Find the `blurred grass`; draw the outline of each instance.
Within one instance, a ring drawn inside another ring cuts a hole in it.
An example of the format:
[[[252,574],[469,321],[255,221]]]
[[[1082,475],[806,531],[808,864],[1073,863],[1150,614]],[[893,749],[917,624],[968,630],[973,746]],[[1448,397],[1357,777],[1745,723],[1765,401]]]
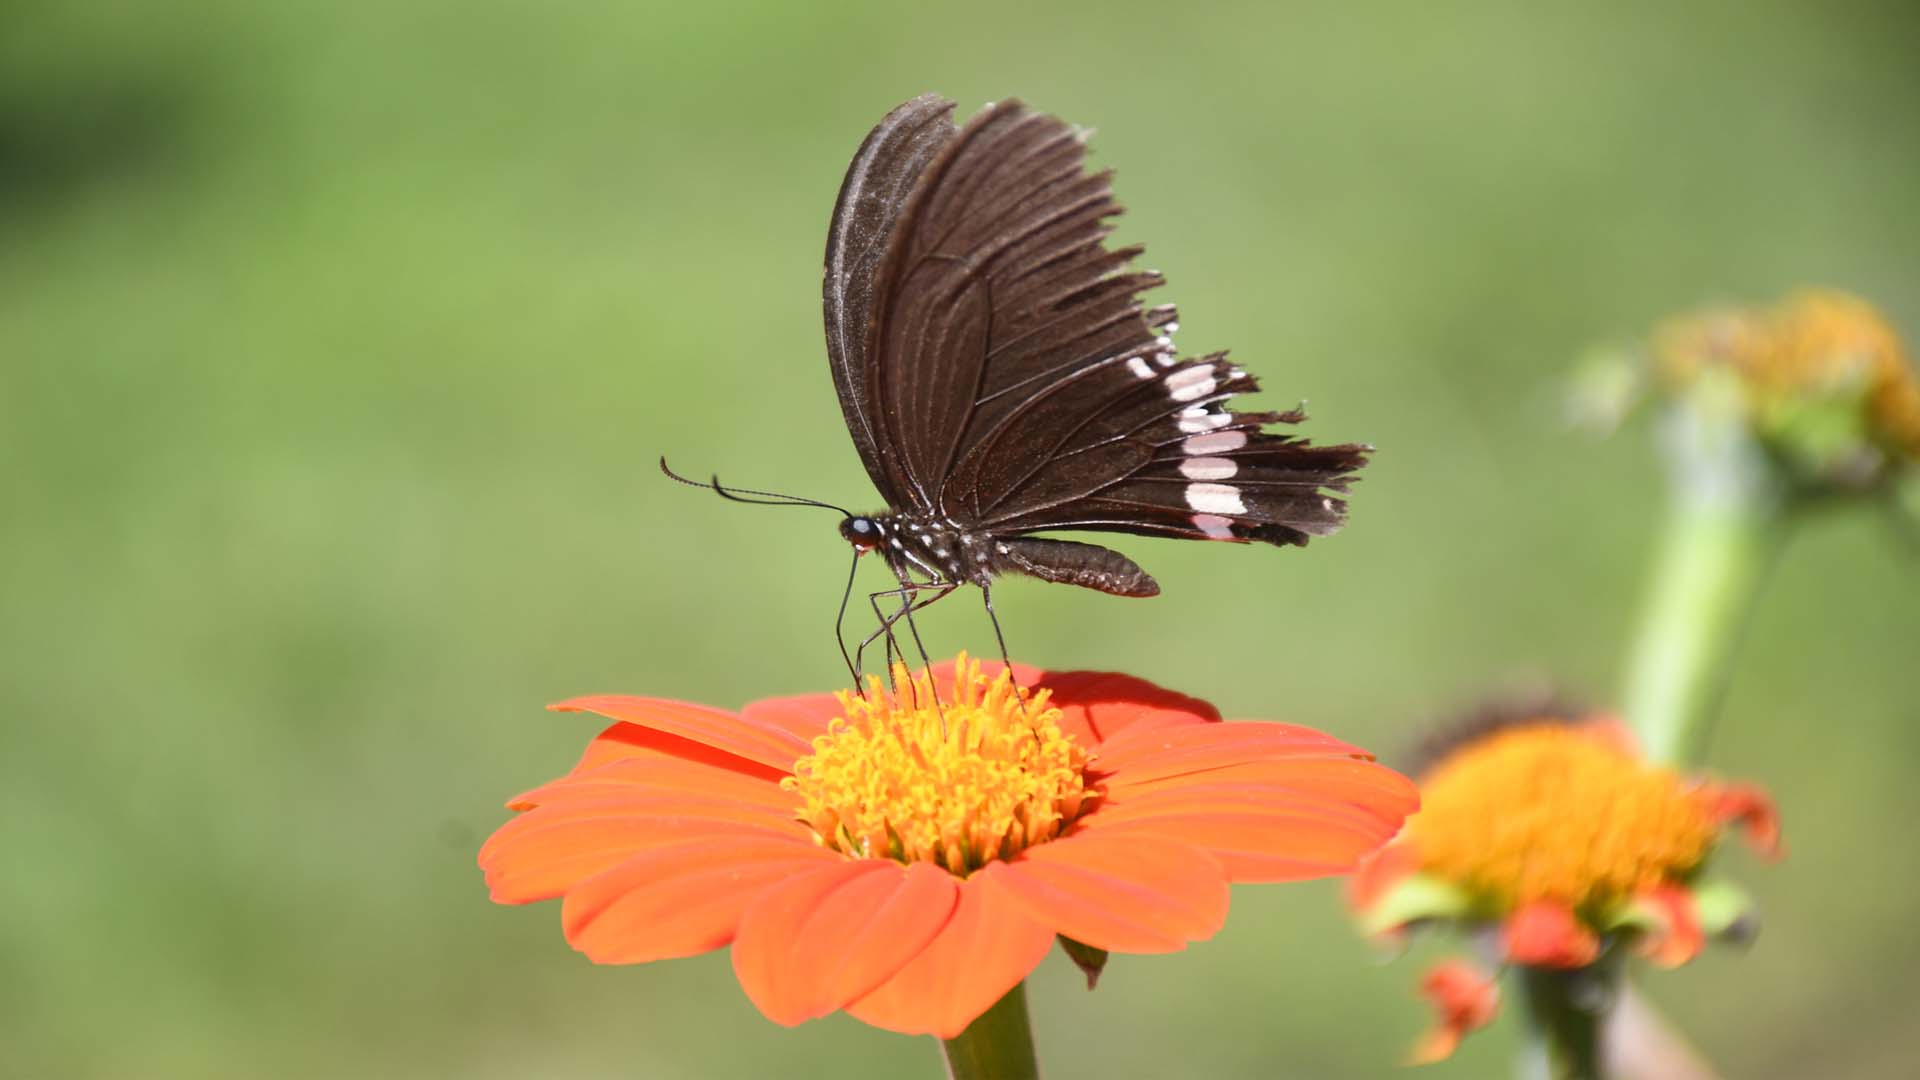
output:
[[[556,910],[491,908],[471,860],[506,797],[566,765],[591,726],[539,711],[571,693],[616,689],[729,703],[838,681],[829,628],[845,554],[827,516],[733,507],[670,487],[651,471],[662,450],[696,471],[865,506],[875,501],[844,435],[822,359],[816,285],[826,217],[847,156],[887,106],[929,88],[971,104],[1012,93],[1087,126],[1183,316],[1185,348],[1233,347],[1282,403],[1311,398],[1313,436],[1378,444],[1347,533],[1300,553],[1124,541],[1167,589],[1150,604],[1015,583],[1001,601],[1016,655],[1048,665],[1122,667],[1213,698],[1230,714],[1294,718],[1391,752],[1452,705],[1529,672],[1609,693],[1661,497],[1643,438],[1588,444],[1557,428],[1553,380],[1580,350],[1707,298],[1767,296],[1809,280],[1859,290],[1920,336],[1918,12],[1911,5],[1629,4],[1523,16],[1510,5],[1120,5],[841,6],[57,4],[0,2],[0,794],[10,868],[0,879],[0,1076],[930,1076],[933,1049],[838,1018],[785,1032],[751,1012],[720,956],[634,969],[594,969],[559,942]],[[1782,800],[1794,852],[1779,867],[1741,867],[1770,914],[1761,943],[1653,981],[1652,991],[1733,1077],[1897,1077],[1919,1052],[1913,786],[1918,571],[1878,520],[1826,520],[1800,538],[1755,624],[1715,757],[1726,773],[1763,778]],[[1191,1076],[1381,1076],[1419,1026],[1413,961],[1380,968],[1346,930],[1332,886],[1241,890],[1224,935],[1177,957],[1118,960],[1094,996],[1056,959],[1041,971],[1033,1003],[1050,1076],[1136,1075],[1145,1060]],[[927,626],[948,647],[989,641],[975,606],[955,600]],[[1484,1076],[1501,1068],[1502,1031],[1432,1076]]]

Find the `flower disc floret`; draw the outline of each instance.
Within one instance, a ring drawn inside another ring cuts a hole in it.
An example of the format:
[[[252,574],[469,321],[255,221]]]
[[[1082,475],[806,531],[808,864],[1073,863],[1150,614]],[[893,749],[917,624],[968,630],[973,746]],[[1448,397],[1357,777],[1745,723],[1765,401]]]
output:
[[[1512,728],[1477,742],[1441,762],[1422,785],[1423,808],[1408,824],[1424,872],[1458,885],[1498,910],[1509,911],[1531,903],[1548,901],[1591,912],[1657,886],[1686,878],[1706,859],[1720,828],[1707,800],[1673,771],[1644,763],[1596,728],[1544,722]]]
[[[926,674],[909,680],[904,666],[894,671],[899,694],[889,693],[875,677],[864,694],[839,693],[842,714],[812,741],[813,753],[799,760],[781,786],[801,797],[800,817],[825,846],[856,857],[932,863],[961,875],[1056,837],[1099,795],[1086,781],[1087,751],[1061,729],[1062,714],[1044,688],[1028,696],[1004,669],[991,680],[963,656],[950,700],[940,701]]]

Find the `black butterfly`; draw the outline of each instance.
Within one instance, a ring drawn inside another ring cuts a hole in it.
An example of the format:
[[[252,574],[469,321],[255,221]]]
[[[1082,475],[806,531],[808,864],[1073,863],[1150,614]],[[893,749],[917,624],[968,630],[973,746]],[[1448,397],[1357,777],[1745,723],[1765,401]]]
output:
[[[1102,546],[1030,535],[1046,530],[1082,530],[1291,546],[1336,531],[1344,520],[1342,493],[1371,448],[1355,444],[1317,447],[1261,428],[1305,419],[1301,411],[1233,413],[1225,404],[1257,383],[1221,353],[1182,359],[1169,336],[1176,328],[1174,306],[1142,307],[1137,295],[1163,283],[1157,272],[1130,269],[1138,246],[1107,250],[1108,220],[1121,212],[1105,172],[1084,172],[1084,133],[1011,100],[990,106],[956,130],[951,101],[925,94],[895,108],[867,137],[849,167],[832,217],[824,271],[824,309],[829,361],[849,432],[888,512],[844,517],[839,531],[859,553],[880,552],[899,585],[869,596],[881,626],[859,648],[885,635],[892,654],[894,624],[965,584],[979,585],[992,618],[991,582],[1010,572],[1137,598],[1158,594],[1158,583],[1130,559]],[[847,660],[858,681],[860,652]]]

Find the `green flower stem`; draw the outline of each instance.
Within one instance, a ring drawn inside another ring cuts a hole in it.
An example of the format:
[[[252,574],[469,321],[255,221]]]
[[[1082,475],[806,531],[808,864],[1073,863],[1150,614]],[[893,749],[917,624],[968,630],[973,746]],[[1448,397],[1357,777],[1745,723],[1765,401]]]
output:
[[[1032,1035],[1024,988],[1022,982],[1014,987],[994,1005],[978,1017],[957,1037],[942,1042],[949,1080],[1038,1080],[1040,1075]]]
[[[1648,758],[1665,763],[1692,763],[1704,752],[1707,731],[1722,694],[1741,629],[1777,546],[1783,523],[1761,508],[1688,505],[1675,505],[1662,544],[1646,610],[1632,653],[1623,706]]]
[[[1742,628],[1785,536],[1789,516],[1777,471],[1751,439],[1737,404],[1722,400],[1710,386],[1676,408],[1668,428],[1673,497],[1640,628],[1631,651],[1622,704],[1648,758],[1669,764],[1693,764],[1704,752],[1713,715],[1719,705]]]
[[[1561,970],[1521,967],[1514,969],[1521,983],[1523,1005],[1523,1041],[1517,1061],[1518,1080],[1601,1080],[1607,1074],[1602,1070],[1600,1029],[1619,982],[1618,965],[1604,960],[1586,969]]]

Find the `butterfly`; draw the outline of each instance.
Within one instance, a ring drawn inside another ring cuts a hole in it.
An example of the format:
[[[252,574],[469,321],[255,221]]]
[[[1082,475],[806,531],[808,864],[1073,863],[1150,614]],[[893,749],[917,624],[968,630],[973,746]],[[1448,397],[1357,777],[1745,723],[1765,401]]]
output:
[[[846,659],[858,685],[863,650],[884,635],[891,657],[897,623],[965,585],[978,586],[1004,657],[1006,650],[990,591],[996,578],[1012,573],[1134,598],[1157,595],[1156,580],[1124,554],[1090,543],[1033,535],[1058,529],[1291,546],[1338,531],[1345,518],[1344,491],[1372,448],[1361,444],[1321,446],[1264,428],[1303,421],[1304,412],[1234,412],[1228,402],[1257,388],[1254,378],[1220,353],[1181,358],[1170,337],[1178,328],[1173,305],[1143,306],[1139,295],[1162,284],[1158,272],[1132,268],[1141,246],[1108,248],[1109,220],[1120,213],[1107,171],[1087,172],[1085,133],[1013,100],[998,102],[956,128],[953,102],[929,93],[894,108],[869,134],[850,163],[831,220],[822,279],[828,358],[847,429],[887,511],[860,515],[814,500],[701,484],[746,502],[754,495],[841,510],[840,533],[856,554],[878,553],[898,584],[868,596],[880,627]]]

